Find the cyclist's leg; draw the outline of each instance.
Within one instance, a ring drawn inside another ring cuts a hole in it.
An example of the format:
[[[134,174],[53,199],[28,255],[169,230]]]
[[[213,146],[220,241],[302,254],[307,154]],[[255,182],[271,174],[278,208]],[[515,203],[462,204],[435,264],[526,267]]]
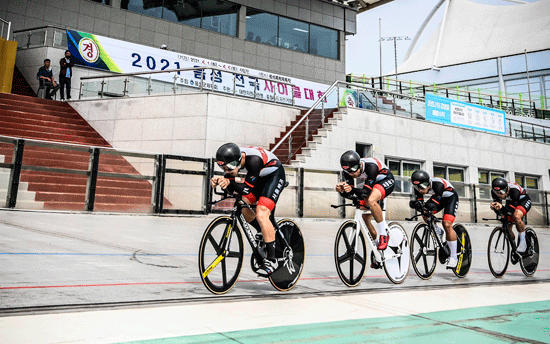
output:
[[[376,242],[377,238],[377,232],[372,223],[372,218],[374,217],[370,214],[363,214],[363,219],[374,241],[375,240]]]
[[[377,182],[373,187],[372,191],[367,200],[367,204],[370,208],[373,216],[378,225],[378,232],[380,236],[379,244],[378,249],[382,250],[386,248],[388,240],[389,240],[387,232],[387,225],[385,220],[383,216],[383,211],[379,204],[379,201],[390,195],[393,191],[395,184],[393,176],[389,171],[388,175],[383,179]]]
[[[457,193],[455,192],[452,196],[443,198],[441,200],[441,205],[444,209],[444,214],[442,222],[446,233],[446,240],[449,242],[457,240],[457,236],[453,228],[453,224],[455,220],[457,214],[459,202],[459,198]]]
[[[518,231],[519,241],[517,250],[520,252],[524,252],[526,250],[525,233],[525,223],[523,222],[523,218],[527,213],[530,209],[531,205],[530,197],[526,195],[519,203],[516,207],[513,214],[513,218],[515,222],[517,231]]]

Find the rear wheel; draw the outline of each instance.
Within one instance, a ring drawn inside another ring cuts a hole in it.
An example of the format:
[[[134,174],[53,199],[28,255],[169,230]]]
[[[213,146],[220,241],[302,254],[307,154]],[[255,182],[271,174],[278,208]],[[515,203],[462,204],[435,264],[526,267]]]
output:
[[[539,248],[538,239],[534,230],[530,228],[526,228],[525,241],[526,239],[527,247],[526,253],[522,254],[522,259],[520,259],[520,265],[523,272],[526,276],[531,277],[536,271],[538,265],[539,257]]]
[[[461,278],[465,277],[469,270],[471,265],[472,259],[472,250],[470,238],[468,233],[466,229],[463,225],[459,224],[454,224],[453,228],[457,236],[457,254],[458,262],[457,266],[453,271],[456,276]]]
[[[346,221],[339,229],[336,236],[334,251],[334,256],[336,269],[340,278],[345,285],[349,287],[357,286],[361,281],[365,273],[367,260],[367,252],[364,235],[361,230],[357,233],[357,226],[355,221]]]
[[[503,276],[506,272],[507,268],[510,258],[510,244],[508,240],[508,237],[502,228],[503,227],[496,227],[492,232],[489,238],[487,253],[489,268],[494,277],[499,278]]]
[[[432,230],[430,231],[427,224],[423,223],[419,223],[415,227],[412,233],[412,237],[410,245],[410,258],[412,262],[412,265],[417,275],[422,279],[429,279],[434,273],[437,262],[437,246],[435,237]]]
[[[387,276],[390,281],[395,284],[400,284],[405,280],[408,274],[410,263],[410,254],[408,237],[403,227],[398,222],[393,222],[388,225],[389,240],[387,249],[383,251],[383,255],[388,255],[397,254],[398,256],[392,259],[384,260],[384,269]]]
[[[233,222],[232,218],[225,216],[217,218],[210,223],[203,235],[199,249],[199,270],[202,282],[208,290],[215,294],[223,294],[229,291],[233,287],[237,280],[241,270],[244,256],[244,249],[242,236],[239,228],[231,228]]]
[[[287,291],[291,289],[295,286],[299,279],[303,270],[305,255],[305,249],[304,240],[300,229],[294,221],[287,219],[282,219],[277,223],[279,229],[276,233],[276,256],[278,259],[283,258],[282,262],[283,266],[281,266],[269,276],[269,280],[274,287],[281,291]]]

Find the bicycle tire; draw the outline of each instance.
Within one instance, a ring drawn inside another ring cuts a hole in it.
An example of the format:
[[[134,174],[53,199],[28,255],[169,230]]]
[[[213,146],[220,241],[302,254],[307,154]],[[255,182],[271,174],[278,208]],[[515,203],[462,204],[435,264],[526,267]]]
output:
[[[471,266],[472,258],[472,250],[471,241],[468,233],[466,229],[463,225],[459,224],[455,224],[453,228],[457,236],[457,252],[458,262],[457,267],[452,270],[455,275],[460,278],[465,277],[468,273]]]
[[[305,249],[304,240],[300,229],[296,223],[289,219],[282,219],[277,222],[279,229],[276,234],[276,257],[282,257],[286,258],[284,265],[275,271],[269,276],[269,280],[273,287],[280,291],[289,291],[296,285],[303,271],[305,256]]]
[[[499,278],[503,276],[506,273],[510,258],[510,244],[507,236],[502,227],[495,227],[490,235],[487,248],[487,253],[489,268],[494,277]],[[496,268],[494,267],[498,260],[499,261],[503,262],[502,266],[503,265],[502,269]]]
[[[357,230],[356,221],[351,220],[342,224],[337,232],[334,249],[334,257],[336,269],[340,279],[347,287],[354,287],[360,284],[366,271],[367,257],[367,251],[365,239],[363,231],[359,230],[358,237],[359,237],[358,248],[359,253],[354,252],[355,242],[349,243],[347,229],[350,231]],[[358,273],[354,276],[354,264],[356,261],[359,265]],[[341,266],[347,262],[349,262],[349,268],[346,269]],[[342,241],[344,247],[340,250],[341,245]],[[348,269],[349,275],[344,271]],[[354,258],[350,259],[352,253]],[[345,251],[341,255],[340,251]]]
[[[437,265],[438,247],[433,231],[430,231],[427,224],[423,223],[418,223],[413,230],[411,237],[410,248],[410,255],[413,268],[420,279],[428,280],[433,274]],[[422,258],[422,264],[419,269],[418,263]],[[420,268],[423,268],[423,273]]]
[[[527,249],[526,254],[523,254],[520,260],[520,265],[523,272],[525,276],[529,277],[533,276],[537,269],[540,255],[539,250],[539,245],[537,236],[535,232],[532,228],[526,228],[525,240],[526,240],[528,246]]]
[[[242,235],[239,228],[228,228],[233,222],[233,218],[226,216],[222,216],[213,220],[208,226],[203,235],[199,248],[199,258],[198,263],[201,280],[207,289],[214,294],[222,295],[226,293],[233,288],[241,272],[244,256],[244,245]],[[229,249],[221,247],[220,243],[222,243],[225,237],[231,240]],[[228,266],[228,258],[235,258],[237,262],[231,262],[231,266]],[[223,251],[228,251],[227,255],[223,257]],[[230,230],[229,236],[227,237],[227,230]],[[216,241],[215,237],[220,237],[219,241]],[[228,276],[228,267],[231,269]],[[207,258],[212,258],[213,255],[214,260]],[[210,267],[210,271],[206,272]]]
[[[388,226],[389,240],[387,249],[383,251],[386,252],[396,253],[401,252],[401,256],[385,261],[383,265],[386,275],[391,282],[395,284],[401,284],[407,277],[410,265],[410,254],[408,237],[402,225],[396,222],[391,222]]]

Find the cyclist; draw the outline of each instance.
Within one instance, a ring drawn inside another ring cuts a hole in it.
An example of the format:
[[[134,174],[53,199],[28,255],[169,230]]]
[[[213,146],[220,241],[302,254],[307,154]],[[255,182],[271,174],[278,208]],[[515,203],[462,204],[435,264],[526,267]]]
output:
[[[410,201],[410,207],[421,211],[423,203],[424,195],[429,194],[431,195],[430,199],[426,202],[424,206],[427,211],[432,211],[434,214],[444,209],[444,214],[442,222],[446,235],[444,239],[442,230],[439,234],[443,243],[447,241],[450,252],[450,256],[447,262],[447,269],[455,269],[458,263],[457,254],[457,236],[452,226],[457,214],[459,202],[459,197],[456,191],[450,182],[442,178],[431,178],[427,172],[422,170],[417,170],[412,173],[411,179],[415,196],[415,200]],[[425,223],[428,217],[423,216]]]
[[[519,242],[517,248],[518,253],[524,253],[527,248],[525,237],[525,225],[522,219],[531,208],[531,202],[530,198],[522,187],[515,183],[510,183],[503,178],[499,177],[492,180],[492,191],[491,193],[493,200],[490,206],[492,210],[500,210],[504,208],[505,211],[513,215],[508,217],[508,219],[511,223],[515,223],[519,238]],[[512,239],[516,240],[512,228],[513,224],[510,224],[509,229]],[[505,206],[502,205],[502,200],[506,200]]]
[[[236,192],[242,194],[246,204],[257,204],[256,213],[249,209],[243,209],[243,215],[248,222],[259,231],[261,230],[266,246],[267,255],[264,259],[261,268],[266,275],[270,275],[279,267],[279,263],[275,256],[275,231],[273,213],[276,203],[285,185],[285,171],[281,163],[273,153],[262,148],[253,147],[241,148],[233,143],[227,143],[219,147],[216,154],[216,161],[226,174],[222,176],[214,176],[211,180],[212,188],[219,186],[231,193]],[[236,182],[235,178],[240,171],[246,171],[244,182]]]
[[[394,177],[388,167],[377,159],[373,158],[361,158],[357,152],[350,150],[344,153],[340,159],[341,166],[345,173],[344,174],[345,181],[336,185],[336,191],[342,194],[343,197],[350,198],[356,196],[362,199],[361,205],[370,207],[372,214],[362,216],[375,242],[378,234],[371,222],[372,216],[375,219],[380,236],[377,246],[378,250],[384,250],[388,247],[389,236],[387,230],[387,225],[384,219],[382,210],[378,202],[391,194],[394,188],[395,182]],[[354,178],[365,178],[363,188],[356,188],[354,182]],[[372,268],[378,268],[377,264],[373,262]]]

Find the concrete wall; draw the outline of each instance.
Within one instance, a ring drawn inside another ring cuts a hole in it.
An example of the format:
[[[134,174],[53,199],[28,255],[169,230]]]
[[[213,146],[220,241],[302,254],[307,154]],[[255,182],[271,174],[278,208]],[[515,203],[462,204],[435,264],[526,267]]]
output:
[[[0,0],[0,17],[12,22],[12,31],[27,29],[48,25],[61,26],[136,43],[156,47],[167,44],[170,50],[266,71],[328,84],[345,78],[345,36],[344,31],[340,31],[340,58],[336,60],[244,40],[245,28],[243,20],[238,25],[238,38],[135,13],[117,8],[121,1],[113,1],[113,7],[85,0]],[[237,0],[236,3],[324,26],[355,33],[355,12],[337,5],[317,0],[290,1],[256,0]]]

